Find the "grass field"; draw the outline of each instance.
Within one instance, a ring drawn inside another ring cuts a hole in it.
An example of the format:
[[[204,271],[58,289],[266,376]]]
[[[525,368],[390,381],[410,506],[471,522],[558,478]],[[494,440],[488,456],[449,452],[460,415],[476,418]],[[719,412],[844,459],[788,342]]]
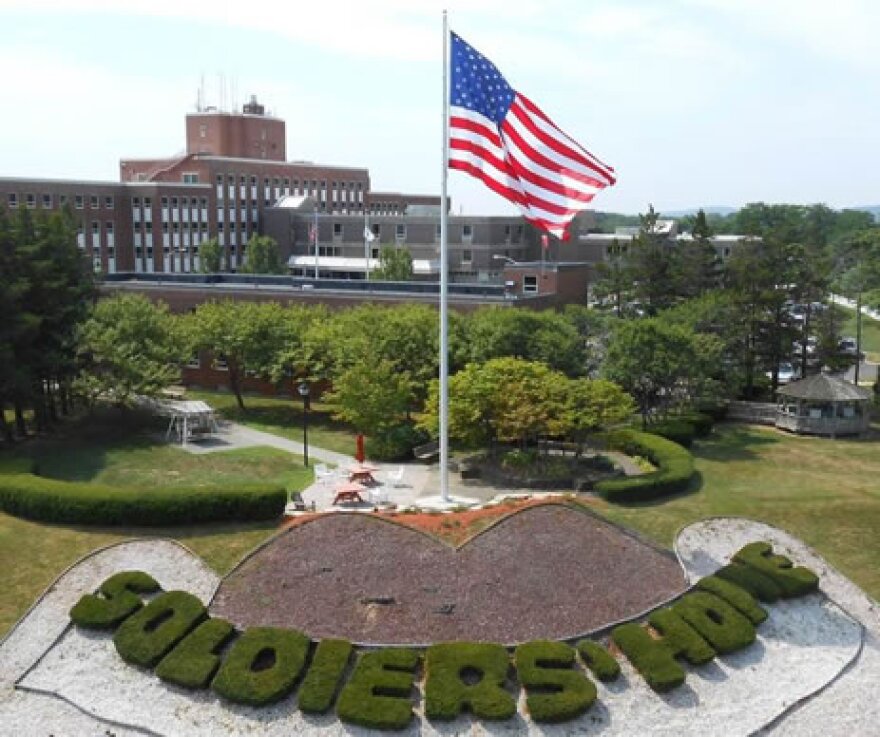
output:
[[[254,481],[279,482],[291,491],[304,489],[312,480],[312,471],[302,467],[302,458],[273,448],[251,448],[196,456],[154,439],[155,427],[145,426],[135,417],[120,419],[111,415],[77,421],[63,427],[59,437],[30,443],[0,455],[0,465],[17,456],[34,459],[41,475],[70,480],[90,480],[103,483],[150,487],[186,485],[233,484]],[[277,529],[277,523],[220,524],[178,528],[109,528],[64,527],[27,521],[0,513],[0,559],[4,564],[3,585],[0,589],[0,635],[5,632],[36,598],[69,564],[98,547],[133,537],[171,537],[189,546],[218,572],[224,572],[253,547]]]
[[[612,519],[636,529],[669,547],[678,529],[692,522],[712,516],[744,516],[776,525],[803,539],[877,599],[880,595],[880,440],[836,440],[790,436],[777,430],[729,425],[717,429],[713,438],[693,446],[700,483],[693,492],[656,503],[627,507],[603,505],[598,509]]]
[[[223,417],[250,427],[279,435],[292,440],[303,441],[303,403],[289,399],[259,396],[244,396],[245,409],[241,410],[237,405],[234,395],[228,392],[197,390],[191,389],[186,392],[187,399],[204,400]],[[309,443],[317,447],[351,455],[355,452],[356,434],[354,429],[332,418],[332,408],[324,403],[311,402],[308,424]]]
[[[862,349],[868,359],[875,362],[880,362],[880,322],[869,317],[863,315],[862,324]],[[856,336],[856,315],[855,310],[843,308],[847,315],[847,319],[843,327],[843,334],[855,338]]]

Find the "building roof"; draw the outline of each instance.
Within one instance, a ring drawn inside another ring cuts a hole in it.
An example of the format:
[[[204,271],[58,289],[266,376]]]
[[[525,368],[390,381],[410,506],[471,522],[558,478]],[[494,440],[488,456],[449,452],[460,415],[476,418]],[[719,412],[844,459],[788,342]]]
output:
[[[778,389],[777,393],[784,396],[804,399],[824,401],[842,401],[869,400],[873,396],[871,391],[833,376],[825,374],[818,374],[792,383]]]

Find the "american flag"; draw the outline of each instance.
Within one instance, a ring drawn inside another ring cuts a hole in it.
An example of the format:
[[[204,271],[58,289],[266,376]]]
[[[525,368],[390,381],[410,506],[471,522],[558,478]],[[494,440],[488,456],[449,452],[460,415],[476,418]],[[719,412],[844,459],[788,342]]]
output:
[[[317,243],[318,232],[317,229],[317,225],[313,223],[309,227],[309,232],[308,237],[311,244]]]
[[[614,170],[591,154],[557,127],[542,111],[523,95],[513,90],[495,66],[456,34],[451,33],[450,152],[449,167],[469,173],[518,207],[527,221],[563,240],[567,239],[567,226],[579,211],[585,209],[598,191],[615,183]]]

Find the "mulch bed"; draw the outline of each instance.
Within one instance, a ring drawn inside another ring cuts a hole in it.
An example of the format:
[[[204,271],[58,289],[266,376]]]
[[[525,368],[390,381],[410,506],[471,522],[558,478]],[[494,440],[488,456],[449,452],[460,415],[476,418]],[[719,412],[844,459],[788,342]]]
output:
[[[222,583],[211,606],[211,615],[224,617],[241,627],[272,626],[298,628],[314,638],[341,637],[365,644],[420,644],[448,640],[476,640],[511,643],[539,638],[566,639],[646,610],[684,590],[687,583],[675,558],[583,510],[559,503],[532,505],[501,519],[457,549],[427,534],[372,514],[324,514],[293,526],[235,569]],[[447,515],[430,516],[441,526]]]

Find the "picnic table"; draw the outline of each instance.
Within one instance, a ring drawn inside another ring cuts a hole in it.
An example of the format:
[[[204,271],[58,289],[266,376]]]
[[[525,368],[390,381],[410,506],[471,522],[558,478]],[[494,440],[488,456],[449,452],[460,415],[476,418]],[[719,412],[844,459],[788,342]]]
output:
[[[368,464],[359,463],[349,468],[349,481],[363,484],[374,485],[376,481],[372,474],[379,468]]]
[[[359,483],[353,482],[349,482],[336,488],[336,493],[333,502],[334,506],[338,504],[351,502],[363,504],[364,500],[361,494],[366,488]]]

